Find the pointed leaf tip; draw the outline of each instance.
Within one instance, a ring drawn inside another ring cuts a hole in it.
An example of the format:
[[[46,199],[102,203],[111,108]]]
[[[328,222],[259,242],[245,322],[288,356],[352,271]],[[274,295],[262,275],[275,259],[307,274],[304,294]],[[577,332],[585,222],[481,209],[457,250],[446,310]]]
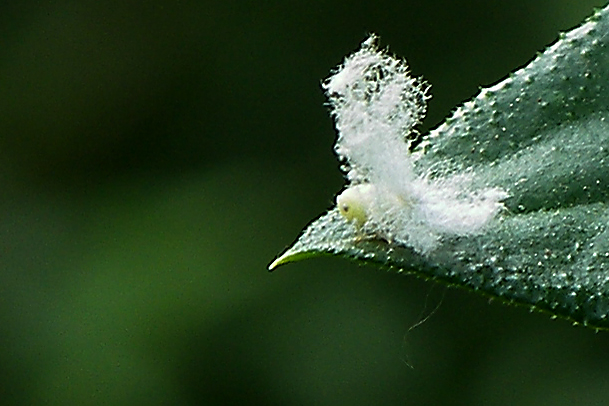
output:
[[[293,247],[289,248],[274,260],[267,268],[270,273],[280,266],[293,262],[296,262],[308,258],[323,255],[325,254],[323,252],[307,251],[302,251]]]
[[[277,268],[279,266],[285,263],[284,260],[284,255],[282,255],[277,258],[271,263],[269,264],[267,268],[269,272],[271,272]]]

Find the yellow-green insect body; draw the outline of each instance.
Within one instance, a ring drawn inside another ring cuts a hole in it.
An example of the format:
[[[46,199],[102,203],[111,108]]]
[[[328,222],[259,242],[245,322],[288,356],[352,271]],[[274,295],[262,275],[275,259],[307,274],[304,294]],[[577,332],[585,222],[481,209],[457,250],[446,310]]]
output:
[[[374,191],[375,187],[370,184],[361,184],[347,188],[336,197],[336,203],[339,210],[345,219],[353,223],[359,228],[363,227],[369,217],[369,213],[374,203],[375,195]]]

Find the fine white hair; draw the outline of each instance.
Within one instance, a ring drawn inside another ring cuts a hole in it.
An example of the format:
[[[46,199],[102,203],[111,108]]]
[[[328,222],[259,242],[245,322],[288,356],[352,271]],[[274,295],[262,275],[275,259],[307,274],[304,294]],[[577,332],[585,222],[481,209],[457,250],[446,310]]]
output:
[[[335,151],[344,164],[348,186],[337,198],[339,209],[346,219],[355,223],[361,230],[410,247],[425,255],[437,247],[443,236],[467,236],[481,233],[486,225],[503,207],[501,201],[508,195],[499,188],[471,189],[471,177],[467,174],[454,174],[442,177],[433,177],[428,173],[416,173],[407,137],[416,133],[416,127],[425,116],[429,87],[422,79],[411,77],[406,62],[376,49],[377,37],[373,35],[363,42],[359,50],[346,58],[343,63],[323,84],[335,121],[338,134]]]

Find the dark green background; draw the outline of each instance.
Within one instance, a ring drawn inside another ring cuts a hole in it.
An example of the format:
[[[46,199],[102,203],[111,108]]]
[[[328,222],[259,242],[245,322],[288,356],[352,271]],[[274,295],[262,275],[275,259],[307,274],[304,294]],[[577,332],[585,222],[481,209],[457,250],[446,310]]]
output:
[[[333,258],[305,261],[268,274],[265,267],[311,220],[328,208],[343,182],[332,148],[335,135],[319,82],[372,31],[381,36],[382,45],[407,58],[415,75],[423,75],[434,87],[424,130],[438,124],[454,107],[524,63],[604,2],[590,0],[446,1],[300,1],[170,2],[22,1],[0,7],[0,379],[1,405],[244,405],[597,405],[609,400],[609,336],[520,308],[494,303],[473,294]],[[420,327],[409,329],[441,303],[438,310]]]

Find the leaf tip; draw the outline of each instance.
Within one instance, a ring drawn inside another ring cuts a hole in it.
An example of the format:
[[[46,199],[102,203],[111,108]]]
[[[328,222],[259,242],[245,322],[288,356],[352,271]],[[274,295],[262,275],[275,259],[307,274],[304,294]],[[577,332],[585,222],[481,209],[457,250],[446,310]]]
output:
[[[280,255],[282,256],[277,257],[274,261],[269,264],[267,268],[269,272],[270,272],[274,271],[277,267],[287,262],[284,260],[285,255]]]
[[[268,265],[268,271],[271,272],[275,270],[278,267],[285,264],[296,261],[298,260],[299,256],[296,252],[295,254],[292,249],[288,249],[280,255],[273,261]]]
[[[297,244],[288,249],[280,255],[272,262],[269,265],[267,269],[271,272],[275,270],[278,267],[282,265],[303,260],[309,258],[322,255],[325,253],[315,250],[310,250],[304,249]]]

